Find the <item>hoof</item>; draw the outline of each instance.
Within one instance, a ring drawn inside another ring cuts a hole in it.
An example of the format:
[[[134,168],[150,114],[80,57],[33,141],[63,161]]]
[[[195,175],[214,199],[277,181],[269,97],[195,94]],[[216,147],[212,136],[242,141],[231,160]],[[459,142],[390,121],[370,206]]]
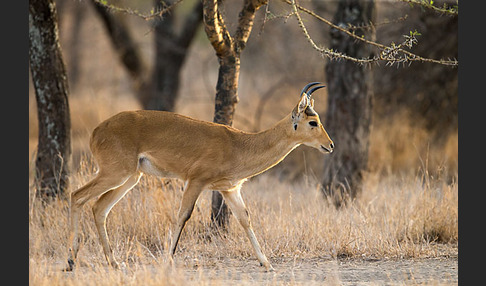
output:
[[[260,263],[260,266],[264,267],[266,272],[273,272],[275,271],[271,264],[268,262],[264,263]]]
[[[68,259],[68,266],[61,271],[66,272],[72,272],[74,268],[74,261],[72,259]]]
[[[166,254],[168,255],[165,255],[164,260],[165,263],[171,266],[174,266],[175,265],[174,256],[170,254]]]

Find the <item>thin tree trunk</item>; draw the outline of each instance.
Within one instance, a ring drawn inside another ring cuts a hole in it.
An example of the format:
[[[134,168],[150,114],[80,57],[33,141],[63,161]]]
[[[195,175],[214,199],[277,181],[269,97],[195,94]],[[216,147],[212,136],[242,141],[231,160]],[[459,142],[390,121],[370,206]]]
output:
[[[220,64],[216,89],[215,108],[213,122],[232,126],[234,115],[238,101],[237,89],[239,77],[240,63],[239,55],[231,55],[226,57],[220,58]],[[229,210],[221,194],[217,191],[213,191],[212,195],[211,214],[211,219],[217,226],[223,230],[227,229],[227,226],[229,222]]]
[[[29,61],[36,98],[38,114],[39,134],[37,156],[35,165],[37,192],[38,196],[46,201],[56,197],[64,197],[69,184],[69,175],[71,154],[70,127],[70,117],[68,101],[69,92],[66,71],[59,41],[57,22],[56,6],[53,0],[29,0],[29,39],[30,43],[29,52]]]
[[[114,13],[96,1],[92,0],[91,2],[95,8],[95,10],[100,17],[106,29],[112,44],[122,63],[128,72],[132,80],[136,90],[142,85],[142,81],[145,80],[144,76],[147,68],[144,63],[135,41],[131,35],[128,28],[123,15],[119,15]]]
[[[222,15],[219,9],[223,1],[213,0],[204,0],[204,21],[206,33],[216,53],[219,63],[218,81],[216,87],[214,122],[231,126],[232,125],[238,97],[237,93],[240,67],[240,57],[241,53],[245,47],[252,28],[256,11],[268,1],[262,0],[245,0],[241,11],[238,18],[238,25],[234,37],[232,37],[227,29]],[[212,203],[211,218],[215,226],[222,229],[227,229],[227,225],[229,221],[229,211],[220,193],[215,190],[212,195]]]
[[[326,67],[326,71],[328,91],[328,109],[326,115],[326,128],[336,145],[333,155],[325,161],[323,188],[324,193],[332,198],[338,207],[349,198],[353,199],[360,191],[363,173],[366,169],[368,160],[368,147],[371,122],[372,98],[371,78],[372,72],[369,67],[358,65],[349,61],[329,61]],[[338,25],[346,27],[350,24],[356,26],[367,24],[372,20],[375,2],[368,0],[340,0],[334,21]],[[359,58],[370,56],[370,51],[367,47],[339,31],[332,29],[331,34],[331,49]],[[355,34],[369,36],[370,31],[358,29]]]
[[[70,52],[68,55],[68,66],[72,67],[68,71],[69,83],[71,91],[75,90],[78,85],[79,80],[80,76],[80,66],[81,54],[82,46],[80,45],[81,39],[81,31],[83,26],[83,22],[85,15],[86,9],[86,5],[77,5],[81,3],[74,2],[73,23],[70,33],[69,45],[70,47]]]
[[[165,15],[161,19],[157,19],[155,23],[155,49],[156,53],[155,66],[152,77],[152,93],[141,99],[145,109],[174,111],[176,102],[176,98],[179,90],[180,77],[180,73],[187,55],[190,43],[191,43],[202,20],[202,2],[197,1],[194,6],[192,11],[185,19],[184,25],[181,31],[177,33],[175,27],[176,14],[170,12]],[[155,0],[156,8],[162,8],[162,4],[160,0]],[[173,3],[166,1],[166,6],[172,5]]]
[[[92,1],[107,30],[113,45],[125,67],[131,76],[138,99],[144,109],[174,111],[179,89],[180,75],[190,45],[202,20],[202,2],[197,1],[187,16],[180,31],[176,33],[175,22],[176,14],[172,11],[155,20],[154,26],[155,50],[155,65],[150,76],[149,70],[143,62],[136,44],[130,33],[123,17],[115,14],[96,2]],[[162,5],[161,0],[155,0],[154,3],[157,9]],[[167,7],[172,4],[167,2]]]

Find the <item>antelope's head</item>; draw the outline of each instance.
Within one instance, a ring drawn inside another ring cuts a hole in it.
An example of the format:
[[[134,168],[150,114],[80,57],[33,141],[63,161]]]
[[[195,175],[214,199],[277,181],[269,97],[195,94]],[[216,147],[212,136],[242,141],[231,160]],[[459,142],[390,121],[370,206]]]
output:
[[[316,90],[324,87],[324,85],[319,85],[319,82],[314,82],[306,85],[301,92],[301,97],[299,102],[293,110],[291,116],[294,135],[299,139],[300,143],[317,149],[324,153],[331,153],[334,147],[334,143],[330,138],[320,121],[319,115],[314,111],[314,101],[311,97],[312,93]]]

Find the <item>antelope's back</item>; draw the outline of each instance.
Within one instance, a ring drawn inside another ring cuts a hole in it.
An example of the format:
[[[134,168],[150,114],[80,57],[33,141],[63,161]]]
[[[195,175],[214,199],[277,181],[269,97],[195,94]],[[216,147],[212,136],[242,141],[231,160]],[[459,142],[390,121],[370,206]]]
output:
[[[200,164],[208,166],[209,162],[215,163],[225,160],[224,155],[232,153],[226,149],[231,148],[234,137],[238,130],[222,125],[195,119],[185,116],[170,112],[147,110],[139,110],[135,111],[123,111],[100,123],[93,131],[90,142],[90,148],[98,163],[107,162],[113,162],[113,160],[130,160],[136,164],[136,159],[139,154],[144,153],[149,155],[153,158],[162,158],[160,164],[168,164],[164,168],[171,169],[180,168],[177,163],[183,161],[186,166],[191,165],[195,167]]]

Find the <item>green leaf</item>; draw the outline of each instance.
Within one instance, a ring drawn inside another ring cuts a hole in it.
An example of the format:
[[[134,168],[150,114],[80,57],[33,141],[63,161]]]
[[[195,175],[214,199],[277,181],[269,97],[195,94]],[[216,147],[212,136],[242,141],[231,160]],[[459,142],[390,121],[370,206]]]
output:
[[[421,32],[420,34],[417,30],[412,31],[414,32],[410,31],[409,30],[410,36],[421,36]]]

